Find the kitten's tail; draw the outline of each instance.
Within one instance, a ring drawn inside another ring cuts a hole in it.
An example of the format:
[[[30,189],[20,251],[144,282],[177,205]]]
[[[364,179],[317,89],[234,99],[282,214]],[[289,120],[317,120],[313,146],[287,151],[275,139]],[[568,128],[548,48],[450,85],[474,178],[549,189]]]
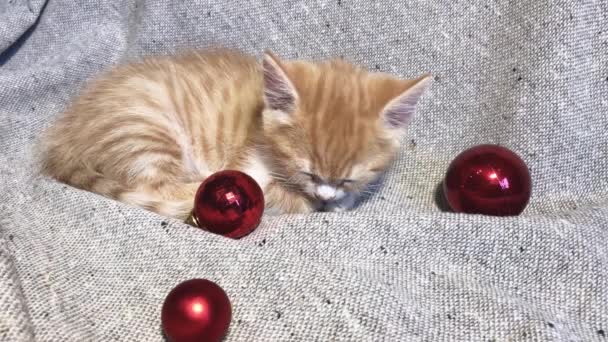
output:
[[[124,191],[116,195],[116,199],[122,202],[149,210],[161,215],[183,220],[187,219],[193,208],[195,195],[200,183],[172,183],[154,187],[146,186],[136,189]]]
[[[191,183],[169,182],[158,184],[143,184],[135,188],[127,186],[119,181],[109,178],[102,174],[91,170],[92,169],[84,167],[73,172],[64,174],[47,169],[43,172],[66,184],[135,206],[155,212],[162,215],[182,220],[185,220],[189,216],[194,205],[194,198],[200,184],[200,182]]]
[[[41,173],[73,187],[99,194],[121,202],[146,209],[168,217],[184,220],[188,218],[194,205],[194,197],[201,182],[185,183],[174,180],[160,183],[143,183],[137,187],[130,186],[101,173],[87,163],[69,158],[70,154],[62,149],[63,145],[51,144],[40,144],[35,151],[36,157]]]

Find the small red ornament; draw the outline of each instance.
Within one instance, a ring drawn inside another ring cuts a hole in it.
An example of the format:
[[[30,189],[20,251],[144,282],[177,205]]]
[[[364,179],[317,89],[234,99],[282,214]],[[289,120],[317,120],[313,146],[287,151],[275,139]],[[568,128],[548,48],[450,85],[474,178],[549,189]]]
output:
[[[495,145],[479,145],[466,150],[457,156],[450,164],[443,185],[443,190],[450,207],[456,212],[501,216],[519,215],[528,204],[531,194],[531,179],[529,171],[523,160],[513,152],[506,148]]]
[[[212,281],[201,279],[192,279],[177,285],[167,296],[162,306],[161,319],[163,331],[170,342],[196,342],[203,341],[214,342],[219,341],[226,335],[232,316],[232,310],[230,301],[224,290]]]
[[[205,179],[196,193],[193,212],[188,222],[214,233],[237,239],[250,233],[259,225],[264,209],[264,198],[263,191],[254,179],[243,172],[232,170],[226,170],[217,172]]]

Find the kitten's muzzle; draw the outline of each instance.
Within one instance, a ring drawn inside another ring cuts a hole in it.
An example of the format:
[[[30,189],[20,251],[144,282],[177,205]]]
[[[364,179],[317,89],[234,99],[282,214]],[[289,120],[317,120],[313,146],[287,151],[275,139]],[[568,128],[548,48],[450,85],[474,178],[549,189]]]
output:
[[[323,184],[316,187],[315,196],[319,201],[324,202],[328,202],[335,201],[337,198],[337,190],[335,187],[325,184]]]

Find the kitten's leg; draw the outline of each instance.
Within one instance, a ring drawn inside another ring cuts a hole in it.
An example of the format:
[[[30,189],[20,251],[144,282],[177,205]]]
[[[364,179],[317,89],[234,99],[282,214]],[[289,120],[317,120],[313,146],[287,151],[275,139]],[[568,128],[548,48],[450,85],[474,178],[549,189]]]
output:
[[[309,213],[315,211],[314,205],[305,197],[291,191],[288,191],[278,184],[271,181],[265,189],[265,213],[268,215],[293,214],[300,213]]]

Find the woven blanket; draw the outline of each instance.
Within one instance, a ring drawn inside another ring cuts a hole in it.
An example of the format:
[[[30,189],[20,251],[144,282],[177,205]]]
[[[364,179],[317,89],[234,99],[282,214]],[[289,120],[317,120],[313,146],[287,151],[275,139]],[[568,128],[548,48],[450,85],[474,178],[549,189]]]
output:
[[[116,0],[94,1],[0,0],[0,341],[163,341],[159,312],[166,294],[180,282],[196,277],[216,281],[227,293],[233,305],[233,319],[225,341],[608,341],[608,1],[545,1],[417,0],[411,1],[349,0],[177,1]],[[256,231],[241,240],[230,239],[39,176],[35,151],[41,132],[58,116],[87,80],[111,66],[151,54],[163,54],[221,44],[260,56],[265,48],[284,58],[320,59],[340,56],[360,65],[406,78],[429,72],[435,77],[428,93],[424,96],[399,155],[376,193],[352,212],[264,217]],[[516,152],[529,166],[533,182],[532,199],[523,214],[511,218],[446,212],[439,186],[452,159],[465,148],[486,143],[500,144]]]

